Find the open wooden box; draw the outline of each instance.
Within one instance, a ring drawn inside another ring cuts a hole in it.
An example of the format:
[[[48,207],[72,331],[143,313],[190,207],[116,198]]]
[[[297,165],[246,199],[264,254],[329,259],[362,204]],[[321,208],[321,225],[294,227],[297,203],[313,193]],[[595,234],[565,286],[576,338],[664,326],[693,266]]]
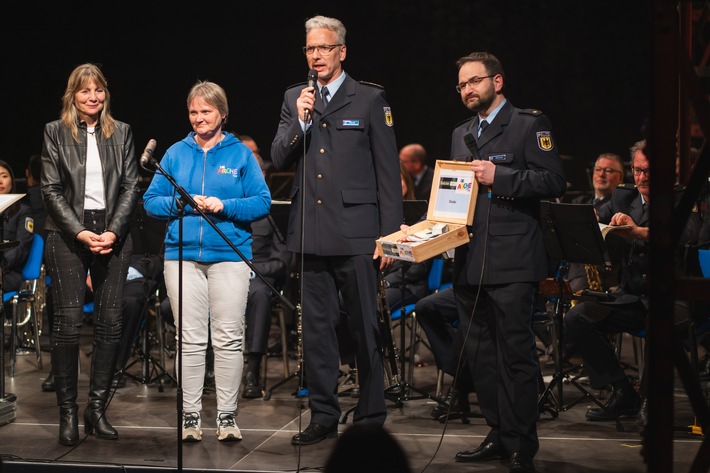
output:
[[[439,160],[436,163],[426,220],[411,226],[407,231],[407,235],[426,230],[440,224],[447,225],[447,231],[428,240],[418,242],[402,241],[406,235],[401,231],[395,232],[376,241],[380,255],[410,262],[421,262],[464,244],[468,243],[470,238],[466,226],[472,224],[478,192],[478,184],[468,162]]]

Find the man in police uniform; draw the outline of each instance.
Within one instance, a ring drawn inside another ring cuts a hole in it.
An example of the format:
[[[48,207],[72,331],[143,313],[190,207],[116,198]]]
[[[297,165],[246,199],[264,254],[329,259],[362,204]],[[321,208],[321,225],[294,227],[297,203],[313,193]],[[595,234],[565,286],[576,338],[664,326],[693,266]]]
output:
[[[456,461],[477,462],[510,457],[510,472],[534,472],[533,458],[539,449],[536,427],[538,413],[539,369],[532,326],[535,294],[538,282],[548,276],[546,250],[538,220],[540,199],[560,197],[566,186],[560,155],[553,138],[550,121],[539,111],[516,109],[503,94],[505,77],[502,65],[495,56],[484,52],[475,52],[458,60],[458,91],[465,106],[476,114],[455,128],[452,135],[451,159],[469,161],[479,185],[470,244],[457,248],[454,263],[454,284],[460,320],[459,330],[469,333],[466,343],[466,352],[481,410],[491,430],[478,448],[457,453]]]
[[[338,19],[317,16],[306,21],[306,45],[304,49],[309,68],[317,71],[318,79],[315,88],[300,84],[289,88],[285,93],[279,126],[271,148],[272,161],[281,171],[296,166],[288,233],[288,250],[298,253],[296,260],[303,261],[301,285],[303,356],[311,414],[310,425],[292,438],[293,445],[308,445],[336,436],[341,411],[337,396],[339,357],[336,329],[340,319],[339,297],[341,293],[348,316],[348,328],[356,343],[356,359],[361,393],[354,414],[354,422],[385,423],[384,376],[377,324],[377,270],[392,264],[391,258],[377,259],[375,239],[398,230],[403,222],[399,161],[391,110],[381,87],[357,82],[343,72],[342,63],[346,56],[345,27]]]

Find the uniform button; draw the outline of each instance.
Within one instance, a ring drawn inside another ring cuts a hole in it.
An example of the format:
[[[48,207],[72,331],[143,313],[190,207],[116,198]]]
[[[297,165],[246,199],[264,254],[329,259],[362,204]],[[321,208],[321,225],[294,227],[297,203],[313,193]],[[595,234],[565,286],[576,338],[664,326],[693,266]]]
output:
[[[323,128],[327,128],[327,124],[326,123],[322,123],[321,126]]]
[[[319,199],[315,202],[319,205],[320,205],[322,204],[322,200]]]
[[[323,180],[323,175],[319,173],[318,175],[317,173],[317,179],[321,180],[322,178]]]
[[[324,154],[325,152],[325,150],[324,149],[320,149],[320,154]]]

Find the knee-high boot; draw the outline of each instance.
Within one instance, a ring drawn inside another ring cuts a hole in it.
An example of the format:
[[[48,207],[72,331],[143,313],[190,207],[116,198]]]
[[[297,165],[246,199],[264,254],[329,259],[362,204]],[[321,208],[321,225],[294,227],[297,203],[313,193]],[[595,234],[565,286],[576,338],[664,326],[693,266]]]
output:
[[[92,356],[90,386],[88,403],[84,413],[84,426],[85,434],[94,433],[97,438],[112,440],[118,438],[118,432],[110,425],[105,416],[105,410],[115,369],[118,354],[119,344],[95,341]]]
[[[52,370],[54,374],[54,381],[60,418],[59,425],[59,435],[58,440],[60,444],[70,446],[77,445],[79,437],[77,396],[78,360],[79,349],[78,345],[56,345],[52,347]]]

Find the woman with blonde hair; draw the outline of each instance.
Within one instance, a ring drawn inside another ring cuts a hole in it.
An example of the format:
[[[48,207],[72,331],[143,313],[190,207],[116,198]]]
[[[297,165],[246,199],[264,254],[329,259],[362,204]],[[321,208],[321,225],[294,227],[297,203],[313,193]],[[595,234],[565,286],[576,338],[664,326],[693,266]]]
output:
[[[60,118],[45,125],[42,153],[41,190],[47,213],[45,259],[50,277],[54,311],[52,349],[52,364],[58,405],[60,409],[59,444],[74,445],[78,442],[77,386],[80,336],[87,274],[91,272],[95,305],[93,324],[94,332],[88,405],[84,411],[84,429],[86,434],[94,433],[100,439],[118,439],[118,433],[106,420],[105,411],[121,339],[122,294],[133,246],[129,231],[133,211],[138,201],[137,168],[132,130],[130,126],[113,118],[110,111],[110,96],[106,79],[98,66],[88,63],[77,66],[70,74],[63,98]]]

